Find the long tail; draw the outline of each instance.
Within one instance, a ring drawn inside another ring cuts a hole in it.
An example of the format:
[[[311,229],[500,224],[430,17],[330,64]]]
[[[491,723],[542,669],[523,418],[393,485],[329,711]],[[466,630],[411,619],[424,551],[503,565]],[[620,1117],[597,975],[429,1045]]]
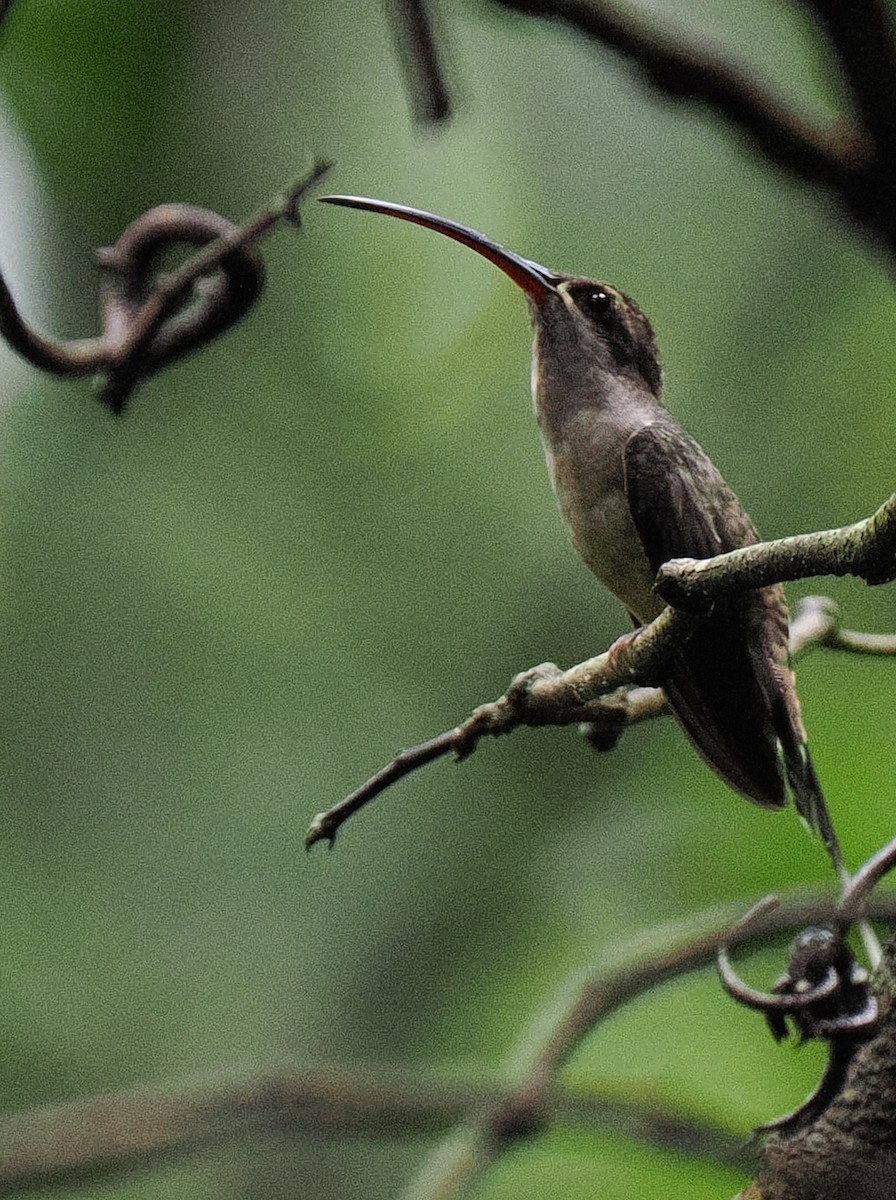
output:
[[[827,850],[839,879],[844,886],[849,882],[850,876],[845,866],[842,850],[817,773],[805,742],[791,738],[788,743],[782,739],[785,767],[797,811],[812,831],[820,837]]]
[[[778,746],[780,738],[769,694],[778,684],[769,665],[751,649],[750,634],[741,605],[719,605],[702,626],[697,629],[671,661],[669,676],[662,682],[673,711],[700,755],[729,786],[752,802],[773,810],[786,807],[787,792]]]
[[[786,770],[797,810],[810,829],[820,837],[828,851],[844,894],[851,881],[851,876],[845,865],[841,847],[823,791],[805,742],[789,739],[789,744],[782,743]],[[882,953],[879,940],[867,920],[862,919],[858,923],[859,931],[869,960],[875,968],[880,961]]]

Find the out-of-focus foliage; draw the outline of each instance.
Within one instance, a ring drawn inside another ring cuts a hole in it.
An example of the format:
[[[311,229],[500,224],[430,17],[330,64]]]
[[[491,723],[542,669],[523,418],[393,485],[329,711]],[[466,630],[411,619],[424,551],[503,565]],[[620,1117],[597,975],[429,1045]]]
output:
[[[409,780],[347,826],[334,853],[303,853],[305,823],[404,747],[452,725],[524,667],[550,658],[567,665],[606,646],[627,621],[575,558],[551,497],[529,402],[526,304],[509,282],[473,255],[419,229],[308,202],[300,235],[281,233],[268,245],[269,287],[253,317],[224,341],[142,389],[121,421],[96,405],[87,386],[50,382],[16,369],[2,401],[2,751],[0,1101],[7,1110],[238,1064],[285,1060],[419,1063],[429,1073],[493,1075],[568,978],[647,928],[705,907],[826,876],[824,856],[791,814],[773,817],[727,794],[669,722],[634,731],[612,755],[597,757],[570,731],[524,732]],[[44,199],[28,270],[12,283],[51,297],[42,319],[62,332],[92,332],[90,253],[150,204],[174,198],[245,216],[321,155],[336,160],[331,187],[419,205],[470,223],[543,263],[609,279],[634,295],[653,319],[666,358],[669,405],[710,450],[767,535],[838,525],[865,515],[892,490],[893,297],[888,280],[824,201],[768,171],[713,117],[659,101],[622,65],[558,29],[511,18],[481,2],[438,12],[459,106],[446,130],[415,132],[381,6],[155,0],[133,8],[103,0],[19,0],[0,44],[3,106],[34,160]],[[743,1131],[793,1105],[814,1085],[820,1059],[773,1046],[759,1019],[733,1008],[708,975],[632,1006],[576,1056],[569,1078],[649,1095]],[[858,862],[892,834],[893,666],[814,655],[799,671],[811,743],[851,860]],[[124,1197],[316,1196],[322,1200],[395,1195],[428,1147],[394,1142],[232,1148],[101,1192]],[[509,1157],[488,1181],[486,1196],[730,1195],[740,1178],[600,1139],[557,1135]],[[778,3],[674,5],[656,14],[712,31],[818,112],[837,98],[814,35]],[[894,591],[825,581],[856,627],[893,628]]]

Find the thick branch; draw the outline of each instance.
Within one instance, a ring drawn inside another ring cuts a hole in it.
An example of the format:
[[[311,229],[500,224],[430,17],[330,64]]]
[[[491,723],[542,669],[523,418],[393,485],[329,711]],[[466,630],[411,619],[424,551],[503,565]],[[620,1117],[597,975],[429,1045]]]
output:
[[[892,940],[887,946],[874,985],[881,1018],[874,1036],[855,1051],[840,1091],[814,1122],[789,1136],[771,1136],[765,1147],[765,1168],[744,1195],[756,1200],[861,1200],[886,1200],[893,1195],[893,1181],[896,1168],[896,1037],[896,949]]]

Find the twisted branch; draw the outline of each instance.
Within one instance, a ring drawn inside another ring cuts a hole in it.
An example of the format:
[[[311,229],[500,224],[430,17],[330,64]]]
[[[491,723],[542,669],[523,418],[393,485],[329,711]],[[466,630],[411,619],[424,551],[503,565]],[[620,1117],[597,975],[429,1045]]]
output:
[[[329,164],[317,163],[307,177],[241,227],[208,210],[181,204],[160,205],[134,220],[112,247],[99,250],[96,256],[104,274],[99,297],[103,331],[98,337],[62,342],[48,340],[31,328],[21,315],[5,279],[0,273],[0,334],[15,351],[38,369],[61,377],[76,378],[97,374],[105,377],[99,396],[113,412],[120,413],[136,386],[146,378],[212,341],[247,315],[259,297],[264,283],[264,266],[255,246],[279,222],[299,225],[299,202],[329,169]],[[165,253],[185,245],[201,247],[176,270],[158,279],[154,269]]]
[[[686,935],[671,933],[662,949],[653,954],[638,955],[614,969],[595,975],[577,989],[568,1004],[557,1013],[546,1038],[531,1052],[525,1041],[511,1053],[511,1062],[527,1057],[530,1064],[516,1088],[511,1090],[499,1106],[484,1113],[446,1148],[440,1147],[405,1194],[403,1200],[444,1200],[464,1193],[509,1146],[551,1125],[551,1102],[556,1093],[559,1072],[585,1038],[618,1009],[656,987],[712,963],[722,947],[836,920],[840,908],[828,897],[802,894],[777,902],[774,896],[753,907],[745,918],[735,919],[733,906],[723,913],[705,914],[692,923]],[[866,914],[874,919],[891,920],[896,908],[896,900],[889,897],[867,897]],[[687,1144],[667,1145],[687,1153]],[[734,1165],[744,1165],[743,1157]]]

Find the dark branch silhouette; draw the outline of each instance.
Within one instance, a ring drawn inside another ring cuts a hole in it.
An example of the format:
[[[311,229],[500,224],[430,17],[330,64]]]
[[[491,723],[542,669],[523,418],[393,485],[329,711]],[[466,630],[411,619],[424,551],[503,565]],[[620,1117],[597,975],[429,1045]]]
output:
[[[886,4],[863,0],[858,4],[838,4],[836,0],[803,0],[815,16],[830,45],[833,69],[838,72],[854,108],[823,128],[817,127],[723,53],[641,17],[606,0],[494,0],[508,10],[565,25],[576,34],[615,51],[641,71],[650,87],[671,100],[698,102],[745,138],[754,152],[798,180],[822,188],[841,203],[847,214],[866,235],[885,247],[891,259],[896,252],[896,182],[893,115],[894,41],[893,21]]]
[[[452,102],[443,60],[434,31],[432,14],[425,0],[387,0],[387,7],[392,19],[399,58],[403,64],[415,119],[422,123],[437,124],[447,122],[452,114]]]
[[[847,4],[834,0],[804,0],[805,7],[815,15],[835,57],[860,125],[868,132],[882,160],[892,162],[896,159],[896,114],[893,107],[893,82],[896,77],[896,44],[890,10],[881,0],[852,0]]]
[[[690,39],[605,0],[494,0],[498,5],[522,14],[560,23],[590,40],[612,49],[642,70],[649,85],[671,99],[698,101],[727,120],[730,125],[749,138],[755,150],[793,175],[842,195],[852,192],[854,177],[868,164],[872,147],[860,130],[837,125],[819,130],[790,109],[786,102],[759,84],[753,75],[696,38]]]

